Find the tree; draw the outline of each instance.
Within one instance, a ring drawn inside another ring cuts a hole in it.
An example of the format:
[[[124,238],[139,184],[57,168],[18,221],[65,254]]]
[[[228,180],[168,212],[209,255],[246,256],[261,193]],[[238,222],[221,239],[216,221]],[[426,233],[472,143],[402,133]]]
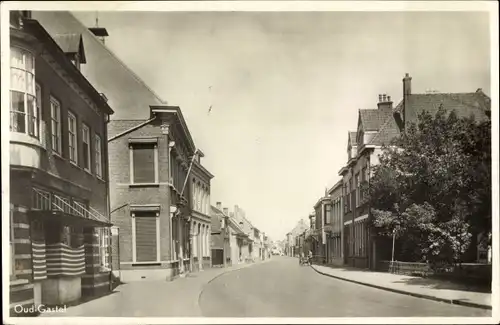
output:
[[[489,119],[477,122],[473,117],[459,119],[453,111],[449,113],[441,107],[434,117],[426,111],[419,115],[418,121],[393,141],[390,146],[385,147],[380,158],[380,164],[374,167],[374,174],[370,181],[367,200],[369,201],[374,219],[373,225],[381,236],[392,236],[393,229],[398,223],[398,235],[404,258],[415,260],[437,260],[458,261],[470,245],[472,236],[480,233],[491,234],[491,123]]]

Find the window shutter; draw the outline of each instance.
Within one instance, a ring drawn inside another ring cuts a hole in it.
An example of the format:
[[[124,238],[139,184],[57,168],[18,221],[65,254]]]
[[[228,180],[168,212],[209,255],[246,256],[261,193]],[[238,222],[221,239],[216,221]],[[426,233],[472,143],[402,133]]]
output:
[[[136,258],[137,262],[154,262],[157,260],[156,225],[156,213],[142,213],[135,216],[135,220],[136,226]]]
[[[133,149],[133,169],[134,175],[133,179],[134,183],[155,183],[155,174],[154,151],[154,144],[134,144]]]

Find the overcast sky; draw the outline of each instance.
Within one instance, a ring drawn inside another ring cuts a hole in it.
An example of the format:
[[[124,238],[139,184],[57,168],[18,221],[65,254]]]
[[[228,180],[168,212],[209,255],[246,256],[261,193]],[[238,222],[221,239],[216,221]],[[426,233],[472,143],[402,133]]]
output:
[[[359,108],[375,108],[379,93],[387,93],[398,103],[402,96],[402,78],[406,72],[412,75],[412,92],[424,92],[429,89],[445,92],[472,92],[480,88],[490,95],[489,23],[487,13],[408,13],[316,12],[300,13],[202,12],[112,13],[100,12],[99,25],[108,29],[107,46],[169,104],[180,105],[196,145],[207,155],[202,162],[215,176],[211,185],[211,204],[219,201],[231,210],[236,203],[244,209],[249,220],[274,239],[281,239],[302,218],[307,218],[317,200],[339,179],[338,172],[346,161],[347,131],[356,129]],[[96,13],[75,12],[76,16],[89,26],[94,26]]]

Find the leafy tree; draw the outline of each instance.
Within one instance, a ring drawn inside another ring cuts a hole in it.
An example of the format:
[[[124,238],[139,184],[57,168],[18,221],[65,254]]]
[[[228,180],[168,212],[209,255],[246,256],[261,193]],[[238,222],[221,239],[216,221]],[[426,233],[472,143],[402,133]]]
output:
[[[404,253],[402,257],[406,259],[432,261],[437,260],[458,261],[470,245],[472,236],[481,233],[491,234],[491,120],[477,121],[472,117],[459,119],[453,111],[449,113],[441,107],[434,116],[426,112],[420,113],[419,120],[393,141],[390,146],[385,147],[380,158],[380,164],[374,167],[374,174],[370,181],[367,199],[370,203],[374,217],[374,225],[380,236],[391,236],[395,228],[398,241]]]

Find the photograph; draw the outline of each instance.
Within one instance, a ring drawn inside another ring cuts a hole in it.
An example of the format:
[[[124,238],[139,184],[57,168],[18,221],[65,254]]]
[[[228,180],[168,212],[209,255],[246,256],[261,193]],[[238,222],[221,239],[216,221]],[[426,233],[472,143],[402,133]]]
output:
[[[5,324],[132,323],[397,323],[498,323],[499,290],[498,129],[498,103],[498,3],[491,1],[373,1],[163,1],[154,2],[68,1],[12,2],[1,3],[2,197],[3,320]]]

